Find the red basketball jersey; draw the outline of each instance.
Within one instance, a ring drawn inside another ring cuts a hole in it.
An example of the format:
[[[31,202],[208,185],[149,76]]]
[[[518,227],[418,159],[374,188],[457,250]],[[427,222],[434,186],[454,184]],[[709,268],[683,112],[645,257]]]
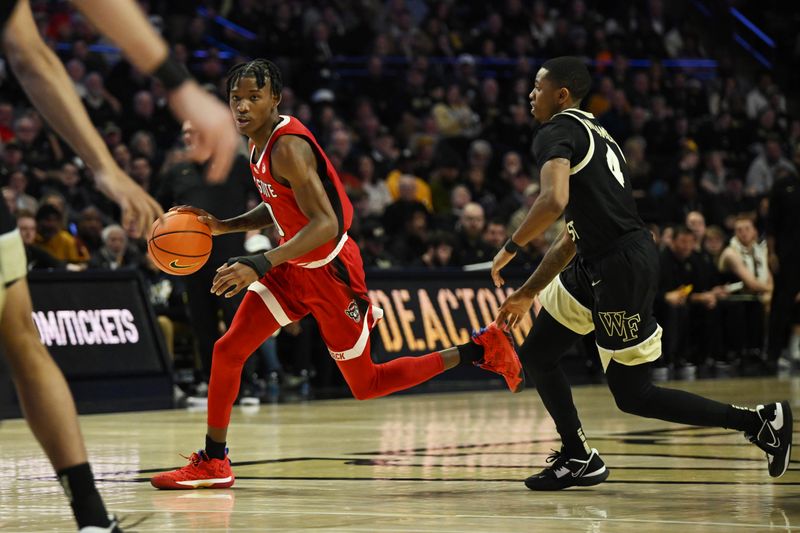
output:
[[[290,261],[291,263],[306,266],[326,260],[340,250],[346,239],[346,232],[351,226],[353,211],[352,205],[346,195],[344,187],[335,169],[313,135],[300,121],[293,117],[281,115],[279,123],[273,131],[262,154],[258,156],[255,152],[255,145],[251,143],[250,152],[250,165],[256,187],[269,210],[281,239],[281,244],[290,239],[309,222],[299,207],[291,188],[279,182],[272,176],[270,161],[272,147],[282,135],[294,135],[305,139],[311,147],[317,159],[317,170],[337,218],[339,230],[335,238],[303,256]]]

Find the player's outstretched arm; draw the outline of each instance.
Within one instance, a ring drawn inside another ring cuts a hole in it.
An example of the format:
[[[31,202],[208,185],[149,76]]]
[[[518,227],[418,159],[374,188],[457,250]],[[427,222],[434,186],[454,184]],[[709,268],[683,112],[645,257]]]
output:
[[[123,222],[135,221],[144,233],[150,223],[162,213],[160,205],[119,168],[91,122],[81,101],[73,88],[73,84],[60,61],[42,39],[36,26],[27,0],[20,0],[3,33],[3,45],[10,65],[29,98],[45,119],[85,162],[94,171],[97,188],[121,206],[123,214]]]
[[[561,216],[569,200],[569,177],[570,161],[564,158],[555,158],[546,162],[542,167],[540,172],[541,192],[522,223],[512,236],[510,240],[512,245],[523,246],[542,233]],[[512,260],[516,253],[509,251],[505,245],[497,254],[493,260],[491,275],[496,286],[500,287],[505,283],[500,274],[500,270]]]
[[[208,161],[207,180],[212,183],[224,182],[227,178],[241,140],[240,136],[236,131],[229,110],[220,100],[207,93],[194,81],[188,78],[185,69],[169,60],[167,44],[147,20],[138,5],[132,0],[73,0],[74,5],[106,36],[121,48],[126,58],[142,72],[154,75],[162,81],[169,92],[168,97],[170,108],[181,121],[190,119],[197,133],[196,145],[191,157],[202,162]]]

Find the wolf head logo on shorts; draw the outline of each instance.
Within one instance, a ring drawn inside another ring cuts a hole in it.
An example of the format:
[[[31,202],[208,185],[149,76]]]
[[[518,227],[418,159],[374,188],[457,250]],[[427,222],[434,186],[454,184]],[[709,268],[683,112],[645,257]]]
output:
[[[353,320],[357,323],[360,323],[361,319],[361,314],[358,307],[356,300],[354,298],[350,303],[346,309],[345,308],[345,313]]]

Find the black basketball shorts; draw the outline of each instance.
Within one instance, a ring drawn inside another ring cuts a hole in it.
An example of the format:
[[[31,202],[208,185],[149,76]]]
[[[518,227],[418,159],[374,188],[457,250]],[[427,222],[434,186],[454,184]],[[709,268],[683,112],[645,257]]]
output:
[[[564,326],[582,336],[594,331],[604,370],[612,360],[625,365],[636,365],[656,360],[661,354],[661,341],[662,329],[653,317],[652,310],[659,279],[659,255],[649,233],[642,231],[622,236],[611,250],[600,257],[585,258],[578,256],[538,295],[545,310]]]

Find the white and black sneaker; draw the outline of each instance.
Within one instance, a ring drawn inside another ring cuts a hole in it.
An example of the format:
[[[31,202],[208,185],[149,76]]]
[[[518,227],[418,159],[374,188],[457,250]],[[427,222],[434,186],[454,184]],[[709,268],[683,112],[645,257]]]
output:
[[[761,428],[756,435],[745,434],[748,440],[766,452],[770,476],[777,478],[782,476],[786,471],[790,461],[792,441],[792,412],[788,400],[783,402],[757,406],[756,411],[762,422]]]
[[[80,529],[79,528],[79,533],[122,533],[122,529],[119,527],[119,523],[118,518],[114,515],[109,515],[110,524],[106,527],[92,526],[86,526]]]
[[[569,458],[564,452],[562,447],[562,451],[553,451],[546,461],[552,464],[540,472],[527,478],[524,483],[530,490],[539,491],[551,491],[560,490],[574,486],[591,486],[599,484],[607,479],[609,472],[596,449],[592,449],[588,459]]]

